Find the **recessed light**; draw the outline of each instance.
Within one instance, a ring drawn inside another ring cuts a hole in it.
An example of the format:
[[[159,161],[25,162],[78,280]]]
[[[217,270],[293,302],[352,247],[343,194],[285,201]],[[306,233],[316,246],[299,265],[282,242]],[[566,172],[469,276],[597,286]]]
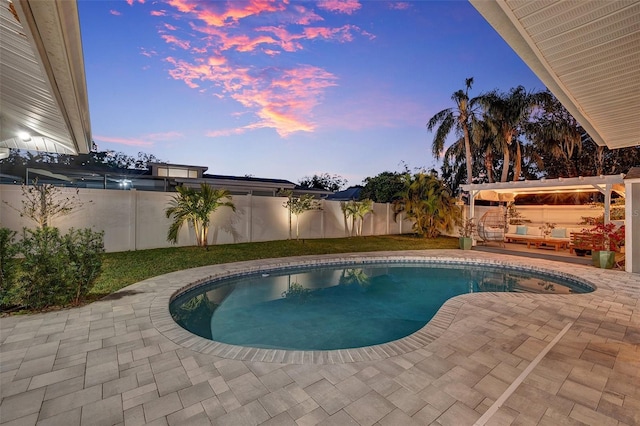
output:
[[[18,133],[18,136],[21,140],[26,142],[27,141],[31,140],[31,137],[29,133],[23,131]]]

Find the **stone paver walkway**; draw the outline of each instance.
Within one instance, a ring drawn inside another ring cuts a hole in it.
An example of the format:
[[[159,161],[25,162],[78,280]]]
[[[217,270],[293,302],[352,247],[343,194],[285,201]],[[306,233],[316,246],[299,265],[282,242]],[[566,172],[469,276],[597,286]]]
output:
[[[5,425],[301,425],[530,425],[640,425],[640,274],[473,251],[434,251],[325,256],[248,262],[199,268],[160,276],[133,285],[103,300],[81,308],[41,314],[0,319],[0,424]],[[316,352],[260,351],[207,342],[176,327],[168,317],[168,298],[181,286],[213,276],[243,270],[262,270],[274,265],[345,259],[388,258],[429,258],[504,263],[571,274],[598,286],[594,293],[562,296],[549,295],[476,293],[452,298],[421,332],[402,341],[365,350]]]

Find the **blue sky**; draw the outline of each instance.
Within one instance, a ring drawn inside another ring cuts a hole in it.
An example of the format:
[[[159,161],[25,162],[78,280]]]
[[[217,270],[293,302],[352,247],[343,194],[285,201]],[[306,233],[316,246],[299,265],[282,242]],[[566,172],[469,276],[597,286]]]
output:
[[[475,77],[471,96],[494,89],[506,91],[520,84],[529,90],[544,90],[544,85],[467,1],[416,1],[404,2],[337,0],[283,2],[263,0],[241,1],[152,0],[102,1],[79,0],[79,8],[93,137],[100,150],[113,150],[136,156],[139,151],[150,153],[167,162],[208,166],[208,173],[285,179],[296,182],[306,176],[324,173],[341,175],[351,185],[361,184],[363,179],[387,171],[401,171],[403,161],[411,168],[441,166],[431,155],[432,134],[426,130],[426,122],[438,111],[452,106],[451,93],[463,88],[466,77]]]

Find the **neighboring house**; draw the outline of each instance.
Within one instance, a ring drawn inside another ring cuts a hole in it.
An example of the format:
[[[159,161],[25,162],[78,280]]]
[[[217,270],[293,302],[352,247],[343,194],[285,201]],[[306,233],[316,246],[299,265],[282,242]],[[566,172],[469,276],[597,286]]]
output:
[[[52,163],[43,163],[40,168],[27,168],[23,176],[16,176],[23,173],[12,173],[10,170],[0,175],[0,183],[9,184],[18,184],[36,179],[40,182],[61,186],[97,189],[108,189],[154,191],[175,191],[175,187],[181,185],[193,187],[199,187],[201,183],[206,183],[217,189],[226,189],[236,195],[278,196],[281,191],[291,190],[295,195],[312,194],[317,198],[326,198],[333,194],[330,191],[304,188],[287,180],[251,177],[247,176],[234,176],[205,174],[209,167],[167,163],[148,163],[149,169],[105,169],[97,167],[74,167]]]
[[[359,200],[363,188],[360,186],[353,186],[344,190],[335,192],[327,197],[328,200],[339,201],[346,201]]]

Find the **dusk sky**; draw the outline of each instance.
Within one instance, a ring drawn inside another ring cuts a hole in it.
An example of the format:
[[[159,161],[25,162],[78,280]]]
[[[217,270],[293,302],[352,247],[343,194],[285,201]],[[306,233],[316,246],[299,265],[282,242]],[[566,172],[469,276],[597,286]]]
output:
[[[450,94],[464,87],[465,78],[475,77],[471,96],[494,89],[507,90],[521,84],[528,90],[541,90],[545,87],[468,1],[424,1],[402,2],[345,0],[299,1],[239,1],[153,0],[99,1],[79,0],[79,6],[93,138],[100,150],[113,150],[136,156],[140,150],[167,162],[209,167],[206,173],[286,179],[296,183],[304,177],[322,173],[337,174],[348,180],[348,185],[361,184],[363,179],[387,171],[401,171],[403,161],[411,168],[441,166],[431,155],[432,133],[426,130],[426,122],[438,111],[453,106]]]

